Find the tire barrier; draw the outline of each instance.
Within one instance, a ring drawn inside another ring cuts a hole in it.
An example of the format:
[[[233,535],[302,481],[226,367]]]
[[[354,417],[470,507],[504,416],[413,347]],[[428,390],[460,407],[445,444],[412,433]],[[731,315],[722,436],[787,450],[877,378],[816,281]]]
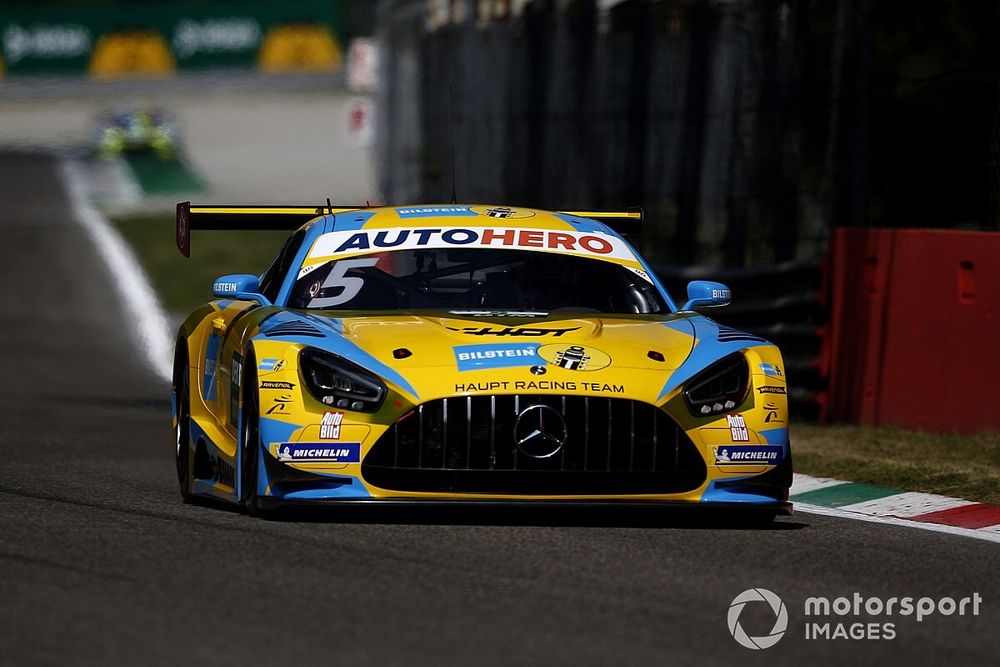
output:
[[[987,429],[1000,430],[1000,413],[996,408],[996,379],[1000,374],[1000,356],[997,352],[1000,272],[1000,233],[934,229],[836,228],[831,232],[828,275],[829,329],[825,364],[829,370],[829,408],[824,417],[829,421],[902,427],[928,431],[969,433]]]
[[[47,10],[25,7],[5,11],[0,18],[0,51],[5,59],[0,65],[0,78],[61,74],[88,74],[96,79],[169,76],[178,71],[217,68],[258,68],[270,72],[309,72],[337,70],[342,64],[345,23],[341,3],[317,3],[306,0],[289,0],[279,3],[249,0],[228,8],[204,1],[175,6],[160,3],[124,5],[85,10],[68,7]]]
[[[343,60],[343,54],[338,42],[330,30],[325,26],[310,24],[294,24],[275,27],[269,30],[263,41],[258,58],[258,68],[266,72],[311,71],[332,71],[340,68]]]
[[[107,79],[131,76],[158,77],[170,76],[176,69],[176,62],[164,37],[157,32],[150,30],[136,30],[126,32],[101,35],[95,44],[89,68],[91,76],[98,79]]]

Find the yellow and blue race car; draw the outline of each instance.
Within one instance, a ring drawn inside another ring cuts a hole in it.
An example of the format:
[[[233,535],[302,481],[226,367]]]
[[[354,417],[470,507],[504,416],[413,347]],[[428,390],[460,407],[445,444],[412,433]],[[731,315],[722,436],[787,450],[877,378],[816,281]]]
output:
[[[715,323],[693,309],[728,305],[731,291],[719,282],[690,282],[686,301],[679,308],[621,230],[640,222],[641,212],[557,212],[497,206],[441,205],[366,208],[193,206],[186,201],[177,206],[177,244],[184,255],[190,254],[192,229],[294,229],[263,275],[226,275],[214,281],[213,300],[193,312],[180,327],[176,345],[172,402],[178,479],[183,498],[208,497],[240,505],[251,514],[288,504],[407,503],[683,504],[747,510],[758,519],[792,511],[787,499],[791,478],[786,385],[780,351],[762,338]]]

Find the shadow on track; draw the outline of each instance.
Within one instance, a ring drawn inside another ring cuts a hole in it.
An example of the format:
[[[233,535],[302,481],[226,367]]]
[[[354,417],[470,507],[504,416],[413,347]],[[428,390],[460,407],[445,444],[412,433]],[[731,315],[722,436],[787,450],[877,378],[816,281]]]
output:
[[[552,507],[536,506],[514,507],[474,507],[431,504],[424,506],[381,506],[374,504],[344,506],[284,507],[268,511],[260,519],[293,523],[319,523],[368,524],[500,526],[640,528],[777,531],[800,530],[811,525],[792,517],[780,517],[772,522],[754,514],[719,511],[701,507],[684,508],[614,507]],[[239,511],[235,507],[207,499],[194,498],[192,504],[216,510]]]

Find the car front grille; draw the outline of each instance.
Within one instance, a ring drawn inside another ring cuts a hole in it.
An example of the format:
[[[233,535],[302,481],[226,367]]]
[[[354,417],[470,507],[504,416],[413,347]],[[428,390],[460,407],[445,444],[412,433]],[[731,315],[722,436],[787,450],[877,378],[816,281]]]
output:
[[[496,396],[469,396],[435,400],[421,405],[397,420],[376,443],[362,464],[362,474],[369,483],[387,490],[542,495],[592,495],[674,493],[693,490],[702,484],[708,471],[694,444],[668,414],[651,404],[623,399],[579,396],[500,395]],[[554,436],[517,444],[537,428],[542,412],[542,430]],[[519,414],[525,423],[517,424]]]

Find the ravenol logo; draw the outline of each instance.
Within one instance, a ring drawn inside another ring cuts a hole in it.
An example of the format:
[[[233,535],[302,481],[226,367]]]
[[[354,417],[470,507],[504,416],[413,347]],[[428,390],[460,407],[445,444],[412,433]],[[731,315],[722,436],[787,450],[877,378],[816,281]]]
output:
[[[775,645],[782,637],[788,626],[788,615],[787,610],[781,598],[771,591],[761,588],[754,588],[742,592],[731,602],[727,617],[729,632],[739,644],[747,648],[755,650],[765,649]],[[754,637],[748,636],[738,620],[745,606],[751,602],[764,602],[769,605],[775,616],[775,623],[767,635]]]
[[[512,343],[508,344],[484,345],[469,345],[457,346],[453,349],[459,371],[465,371],[511,367],[545,365],[546,361],[539,356],[537,352],[539,345],[530,343]]]
[[[297,443],[280,443],[277,447],[277,458],[284,462],[315,462],[338,463],[355,463],[360,462],[360,443],[342,443],[332,444],[328,442],[318,443],[301,442]]]

